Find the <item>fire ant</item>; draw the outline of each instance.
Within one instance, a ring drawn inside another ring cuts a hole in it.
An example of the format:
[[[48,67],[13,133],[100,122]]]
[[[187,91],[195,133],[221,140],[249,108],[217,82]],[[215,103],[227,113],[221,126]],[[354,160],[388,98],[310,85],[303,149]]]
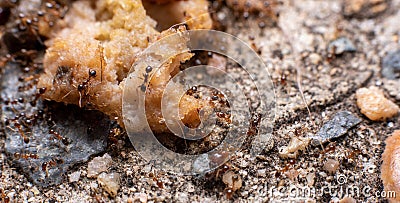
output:
[[[164,188],[164,184],[163,184],[162,180],[158,179],[160,178],[160,175],[159,174],[155,175],[154,173],[150,172],[149,175],[150,179],[151,177],[152,179],[156,184],[159,188],[163,189]]]
[[[154,69],[150,66],[147,66],[145,70],[145,73],[143,74],[144,80],[143,84],[141,85],[140,86],[141,91],[144,92],[145,92],[147,87],[146,86],[145,84],[148,82],[149,75],[152,71]]]
[[[42,168],[41,166],[42,171],[45,171],[46,173],[46,177],[48,177],[48,171],[49,167],[54,167],[58,165],[59,164],[61,164],[65,162],[61,159],[55,158],[57,159],[53,159],[49,161],[45,162],[42,163]]]
[[[19,120],[20,116],[17,115],[14,119],[11,119],[12,122],[13,120],[13,124],[15,128],[16,127],[23,140],[24,143],[27,144],[31,141],[30,140],[29,137],[26,136],[24,130],[23,132],[21,121]],[[7,125],[7,127],[13,131],[16,131],[9,126],[10,123],[10,119],[8,119],[5,121],[5,125]],[[23,117],[26,115],[23,113],[21,113],[21,117]]]
[[[15,153],[14,154],[14,158],[17,159],[21,159],[21,158],[26,160],[27,159],[37,159],[40,157],[36,154],[31,153],[29,154],[30,153],[26,154],[21,154],[17,152]]]
[[[7,195],[2,188],[0,188],[1,194],[1,196],[2,202],[7,203],[11,202],[10,201],[10,199]]]
[[[49,134],[55,135],[54,136],[57,140],[61,140],[64,145],[68,145],[69,143],[69,142],[68,138],[64,137],[62,137],[59,133],[52,129],[50,129],[49,132]]]
[[[34,99],[30,102],[31,106],[36,106],[37,101],[40,97],[42,95],[46,92],[47,88],[45,87],[41,87],[43,88],[39,88],[39,89],[35,95]]]
[[[282,175],[280,174],[282,174],[288,171],[288,170],[293,168],[293,167],[296,163],[297,162],[293,159],[289,159],[287,164],[286,164],[284,168],[277,171],[276,170],[275,177],[278,178]]]

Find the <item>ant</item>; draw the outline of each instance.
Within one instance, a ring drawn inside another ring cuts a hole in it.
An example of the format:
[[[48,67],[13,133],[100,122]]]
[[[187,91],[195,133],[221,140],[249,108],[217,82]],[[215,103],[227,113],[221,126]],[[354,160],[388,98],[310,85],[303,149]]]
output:
[[[150,66],[147,66],[145,70],[145,73],[143,74],[144,80],[143,84],[139,86],[142,92],[145,92],[147,87],[146,86],[145,84],[148,82],[149,75],[152,71],[154,69]]]
[[[80,98],[79,103],[79,107],[82,107],[82,95],[84,96],[88,96],[89,92],[89,86],[88,86],[92,78],[94,78],[98,75],[97,74],[96,70],[92,70],[90,69],[88,73],[89,74],[89,78],[77,86],[77,88]],[[69,95],[69,93],[65,95],[64,98],[68,95]]]
[[[19,119],[20,117],[19,115],[18,117],[18,115],[13,119],[8,119],[5,121],[5,125],[7,125],[7,126],[10,130],[15,131],[14,129],[13,129],[9,126],[10,120],[14,122],[14,127],[16,127],[23,140],[24,143],[27,144],[30,142],[29,136],[28,138],[25,134],[25,133],[22,128],[22,125]],[[20,113],[22,114],[21,117],[22,117],[26,116],[25,115],[24,113]]]
[[[17,152],[15,154],[14,152],[14,157],[15,159],[19,159],[21,158],[26,160],[27,159],[37,159],[40,157],[36,154],[31,153],[29,154],[30,153],[25,154],[21,154]]]
[[[57,158],[55,159],[53,159],[49,161],[45,162],[42,163],[42,167],[41,169],[46,172],[46,177],[48,177],[48,171],[49,167],[54,167],[58,165],[59,164],[61,164],[65,162],[61,159]]]
[[[68,138],[64,137],[63,137],[57,132],[52,129],[50,129],[49,131],[49,135],[50,134],[54,135],[57,140],[61,140],[64,145],[68,145],[69,143],[69,142]]]
[[[2,202],[7,203],[11,202],[10,201],[10,199],[7,195],[2,188],[0,188],[1,194],[1,198]]]
[[[150,172],[149,175],[149,177],[153,179],[153,180],[159,188],[163,189],[164,187],[162,180],[158,179],[160,178],[160,175],[159,174],[155,175],[154,173]]]

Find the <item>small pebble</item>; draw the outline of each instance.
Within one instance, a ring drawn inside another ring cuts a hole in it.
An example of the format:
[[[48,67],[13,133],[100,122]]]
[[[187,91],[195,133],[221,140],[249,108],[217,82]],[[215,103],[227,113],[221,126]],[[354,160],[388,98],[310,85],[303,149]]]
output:
[[[332,174],[334,174],[336,172],[340,165],[339,161],[338,161],[334,159],[327,159],[327,160],[324,165],[323,168],[326,171]]]
[[[78,171],[71,173],[69,176],[69,181],[72,182],[70,183],[75,182],[79,181],[81,173],[80,171]]]
[[[382,67],[381,72],[382,76],[393,80],[397,78],[400,78],[400,49],[396,51],[388,54],[384,57],[382,63]]]
[[[351,113],[352,112],[346,111],[343,111],[336,113],[333,118],[325,123],[317,133],[316,135],[312,137],[312,145],[315,146],[325,143],[334,138],[340,137],[340,136],[344,135],[347,131],[361,122],[361,119]]]
[[[363,114],[371,120],[376,121],[385,120],[393,117],[397,115],[400,109],[396,104],[386,98],[381,90],[374,86],[367,88],[362,88],[358,89],[356,93],[357,105],[360,109],[361,113]]]
[[[115,197],[120,187],[120,175],[117,173],[101,173],[98,177],[97,179],[98,181],[109,194],[113,197]]]
[[[344,197],[343,199],[339,200],[339,203],[357,203],[357,201],[352,197]]]
[[[318,54],[317,53],[313,53],[309,55],[310,62],[315,65],[317,65],[322,61],[322,57]]]
[[[330,43],[328,46],[328,53],[338,55],[342,54],[345,52],[355,52],[356,50],[356,48],[354,44],[348,38],[344,37],[341,37],[331,42]]]

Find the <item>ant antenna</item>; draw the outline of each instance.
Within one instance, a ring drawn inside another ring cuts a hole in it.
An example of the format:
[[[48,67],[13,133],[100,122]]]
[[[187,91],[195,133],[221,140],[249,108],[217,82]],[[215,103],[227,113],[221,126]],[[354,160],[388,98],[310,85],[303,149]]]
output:
[[[103,57],[104,52],[104,48],[102,42],[99,42],[99,46],[100,58],[100,65],[101,69],[100,74],[100,80],[102,83],[103,77],[103,65],[104,55]]]
[[[302,100],[305,105],[309,115],[310,119],[312,119],[312,117],[311,112],[307,103],[307,101],[304,95],[304,92],[301,84],[302,78],[301,74],[302,72],[302,71],[299,66],[296,66],[296,80],[299,90]],[[298,60],[299,52],[296,47],[295,49],[291,42],[296,42],[290,34],[289,36],[287,30],[283,29],[282,28],[279,24],[277,26],[279,30],[280,29],[287,43],[288,44],[289,44],[291,50],[294,55],[294,58],[297,63]],[[293,4],[292,0],[288,2],[291,4]]]

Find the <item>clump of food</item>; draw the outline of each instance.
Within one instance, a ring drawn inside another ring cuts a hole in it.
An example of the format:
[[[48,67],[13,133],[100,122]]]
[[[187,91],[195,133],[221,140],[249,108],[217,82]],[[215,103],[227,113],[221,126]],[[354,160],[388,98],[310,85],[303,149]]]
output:
[[[393,191],[397,193],[395,194],[400,194],[400,157],[400,130],[396,130],[390,137],[386,139],[386,147],[384,152],[382,155],[382,159],[383,161],[381,169],[381,177],[384,187],[384,191]],[[389,199],[394,202],[400,201],[400,196],[396,195],[395,199]]]
[[[157,23],[147,15],[141,1],[137,0],[102,0],[97,2],[94,7],[89,1],[78,1],[74,3],[71,9],[65,17],[66,27],[58,33],[57,37],[46,42],[49,47],[45,55],[43,64],[44,71],[39,80],[38,87],[46,90],[42,96],[46,99],[69,104],[73,104],[92,109],[97,109],[114,118],[123,126],[122,117],[122,93],[124,85],[124,81],[128,74],[132,65],[140,53],[152,43],[165,36],[182,31],[170,29],[160,33],[155,28]],[[160,109],[163,90],[172,76],[179,72],[179,65],[193,56],[189,52],[173,57],[163,65],[159,72],[154,75],[147,90],[149,98],[145,101],[149,109],[148,120],[156,132],[166,132],[166,126],[160,127],[162,120]],[[183,97],[180,112],[183,112],[182,119],[187,125],[200,122],[198,117],[193,117],[202,105],[201,101],[191,98]],[[206,12],[206,1],[199,0],[190,2],[191,10],[186,13],[187,17],[194,17],[197,6]],[[205,15],[200,21],[192,22],[188,27],[199,28],[210,28],[209,16]],[[145,87],[138,86],[138,91],[146,91]],[[177,44],[184,44],[187,42],[182,38]],[[143,81],[149,80],[148,76],[143,75]]]
[[[357,101],[357,105],[360,109],[362,113],[370,119],[374,121],[385,120],[393,117],[398,114],[400,108],[394,103],[390,100],[386,98],[381,90],[374,86],[367,88],[361,88],[357,90],[356,95]]]
[[[142,2],[143,3],[148,14],[150,16],[158,22],[157,27],[162,30],[166,29],[175,24],[183,23],[187,25],[189,29],[212,29],[212,20],[210,15],[208,11],[208,0],[192,0],[186,1],[172,0],[147,0]]]

